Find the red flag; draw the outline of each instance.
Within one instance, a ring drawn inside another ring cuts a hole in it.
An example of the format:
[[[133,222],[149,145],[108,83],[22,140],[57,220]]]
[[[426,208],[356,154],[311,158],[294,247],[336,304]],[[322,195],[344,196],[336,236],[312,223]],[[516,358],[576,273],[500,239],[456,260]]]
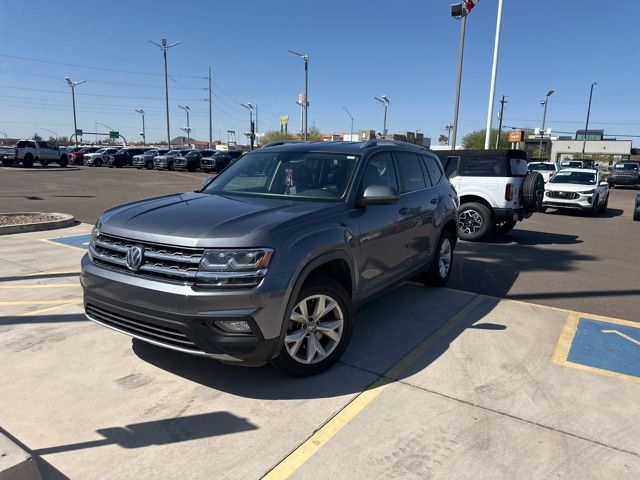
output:
[[[471,10],[475,7],[479,0],[465,0],[465,6],[466,12],[467,14],[471,12]]]

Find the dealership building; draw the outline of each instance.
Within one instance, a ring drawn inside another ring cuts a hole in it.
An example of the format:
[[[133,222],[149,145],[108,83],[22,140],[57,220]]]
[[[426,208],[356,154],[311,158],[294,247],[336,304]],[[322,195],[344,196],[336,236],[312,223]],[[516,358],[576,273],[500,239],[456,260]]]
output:
[[[619,140],[615,138],[606,138],[603,130],[578,130],[574,137],[568,136],[560,136],[556,137],[538,134],[530,135],[524,142],[524,148],[531,158],[540,150],[540,143],[542,139],[542,152],[547,158],[556,163],[568,159],[581,157],[583,148],[585,156],[596,155],[610,155],[611,161],[628,160],[632,153],[632,140]]]

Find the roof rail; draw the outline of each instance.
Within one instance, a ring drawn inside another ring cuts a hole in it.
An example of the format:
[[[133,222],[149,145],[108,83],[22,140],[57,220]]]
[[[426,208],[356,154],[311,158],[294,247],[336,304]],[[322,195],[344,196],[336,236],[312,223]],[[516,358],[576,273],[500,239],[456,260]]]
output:
[[[428,148],[423,146],[407,142],[397,140],[387,139],[373,139],[362,143],[361,148],[368,148],[377,146],[390,145],[395,145],[408,147],[412,147],[427,150],[428,152]]]
[[[302,141],[296,140],[277,140],[279,141],[274,141],[260,147],[261,148],[271,147],[283,145],[293,143],[303,143]]]

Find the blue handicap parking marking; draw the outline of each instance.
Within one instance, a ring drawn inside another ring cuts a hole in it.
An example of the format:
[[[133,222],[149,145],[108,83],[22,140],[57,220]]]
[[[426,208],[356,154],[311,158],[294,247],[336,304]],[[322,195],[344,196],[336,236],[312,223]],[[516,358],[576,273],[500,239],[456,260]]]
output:
[[[66,237],[62,237],[49,239],[49,241],[66,245],[78,248],[88,248],[90,239],[90,234],[83,234],[81,235],[72,236]]]
[[[609,371],[632,376],[640,377],[640,324],[636,327],[585,318],[580,318],[576,330],[567,358],[567,361]]]

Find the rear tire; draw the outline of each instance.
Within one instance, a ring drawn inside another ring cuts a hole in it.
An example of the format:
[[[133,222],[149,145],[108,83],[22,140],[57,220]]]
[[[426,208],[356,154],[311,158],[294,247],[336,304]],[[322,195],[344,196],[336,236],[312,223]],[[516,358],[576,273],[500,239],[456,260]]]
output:
[[[101,158],[95,160],[94,165],[97,167],[101,167],[103,166],[103,162]]]
[[[492,229],[492,215],[490,209],[480,203],[470,202],[462,205],[459,210],[458,234],[459,238],[468,241],[478,241],[490,234]]]
[[[25,168],[32,168],[33,166],[34,160],[32,155],[30,154],[26,154],[22,162],[22,166]]]
[[[511,231],[516,226],[517,222],[515,221],[507,221],[502,223],[494,225],[494,230],[493,230],[495,234],[502,235],[507,233]]]
[[[438,245],[436,252],[429,270],[422,275],[422,280],[426,286],[432,286],[441,287],[447,284],[453,268],[454,254],[454,249],[453,238],[451,234],[448,230],[443,230]]]
[[[147,161],[145,164],[145,168],[148,170],[152,170],[154,166],[153,161]]]
[[[68,164],[68,160],[66,157],[58,159],[58,163],[59,167],[64,168],[66,168]]]
[[[352,331],[354,315],[351,301],[347,292],[341,285],[330,278],[321,276],[307,281],[303,286],[292,307],[287,310],[287,315],[284,320],[287,324],[286,335],[280,353],[271,362],[276,369],[288,375],[296,377],[305,377],[318,374],[330,368],[340,357],[348,346]],[[320,301],[324,302],[324,315],[317,310]],[[305,308],[308,315],[303,314]]]
[[[544,177],[538,172],[530,171],[525,178],[523,185],[523,203],[528,210],[532,212],[537,212],[541,210],[544,194]]]

